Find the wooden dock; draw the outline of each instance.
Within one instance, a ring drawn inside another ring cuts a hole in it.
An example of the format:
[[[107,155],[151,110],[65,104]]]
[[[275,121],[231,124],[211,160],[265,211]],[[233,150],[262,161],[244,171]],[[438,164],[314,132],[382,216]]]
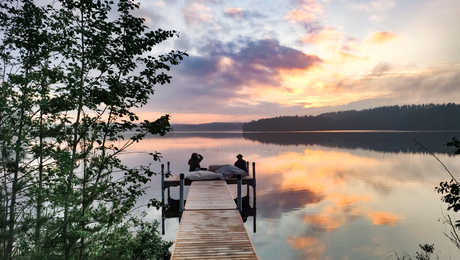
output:
[[[257,256],[244,225],[238,209],[229,190],[225,180],[217,180],[213,181],[197,181],[191,182],[188,197],[185,205],[185,209],[182,215],[171,259],[257,259]]]

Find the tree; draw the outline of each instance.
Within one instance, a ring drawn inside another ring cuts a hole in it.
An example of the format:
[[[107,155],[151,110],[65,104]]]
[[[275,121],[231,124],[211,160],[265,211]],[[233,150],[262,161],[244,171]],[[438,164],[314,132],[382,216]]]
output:
[[[445,167],[451,177],[451,180],[447,181],[440,182],[439,186],[436,187],[437,192],[442,195],[442,200],[448,205],[447,210],[451,210],[456,213],[460,211],[460,184],[455,176]],[[454,219],[448,214],[445,222],[450,228],[450,232],[445,234],[456,246],[460,250],[460,236],[458,232],[460,228],[460,219]],[[460,143],[458,139],[454,137],[447,145],[455,148],[455,154],[460,154]]]
[[[0,118],[1,171],[3,183],[0,221],[2,234],[3,258],[18,256],[55,257],[67,259],[107,258],[119,251],[118,257],[144,259],[166,253],[170,245],[156,238],[156,223],[146,223],[137,215],[133,215],[137,200],[144,192],[144,187],[154,172],[146,165],[132,169],[123,164],[118,155],[148,134],[165,134],[170,128],[168,114],[156,120],[139,122],[139,117],[132,111],[145,105],[156,86],[170,83],[171,77],[167,72],[181,61],[187,53],[174,51],[157,56],[152,55],[153,47],[179,34],[175,31],[150,30],[144,25],[145,20],[132,14],[140,6],[132,0],[120,0],[116,2],[105,0],[59,0],[50,5],[40,5],[30,0],[8,0],[0,5],[0,15],[3,45],[0,50],[3,61]],[[143,243],[159,250],[145,251]],[[153,161],[159,159],[158,153],[151,153]],[[158,206],[158,202],[152,200],[149,205]],[[125,251],[116,250],[123,246]],[[7,70],[8,65],[15,70]]]

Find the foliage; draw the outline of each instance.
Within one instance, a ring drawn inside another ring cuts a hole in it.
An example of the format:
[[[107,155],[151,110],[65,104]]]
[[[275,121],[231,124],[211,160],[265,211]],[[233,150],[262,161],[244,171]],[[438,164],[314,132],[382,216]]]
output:
[[[2,43],[0,49],[0,131],[0,259],[7,259],[35,256],[40,259],[114,259],[143,259],[160,258],[165,255],[170,244],[161,240],[156,232],[157,224],[144,222],[136,210],[138,198],[145,193],[145,188],[154,173],[148,165],[131,168],[123,164],[119,156],[132,145],[142,140],[146,134],[164,135],[170,130],[169,116],[165,115],[156,120],[139,122],[139,118],[133,111],[145,105],[157,86],[169,83],[172,77],[167,72],[180,62],[186,54],[175,50],[156,56],[152,54],[155,46],[178,35],[176,31],[150,30],[145,26],[144,19],[132,15],[139,5],[131,0],[58,0],[46,4],[30,0],[5,0],[0,3],[0,35]],[[160,159],[158,153],[150,153],[154,162]],[[158,202],[153,200],[147,204],[158,206]]]
[[[447,143],[447,146],[452,147],[456,148],[454,153],[456,154],[460,154],[460,142],[457,138],[453,137],[451,141]]]
[[[451,210],[455,213],[460,212],[460,185],[457,178],[445,167],[446,171],[450,174],[452,180],[440,182],[439,186],[435,188],[438,193],[442,195],[442,201],[448,205],[447,210]],[[454,243],[459,250],[460,248],[460,237],[457,230],[460,230],[460,219],[453,220],[451,216],[447,215],[445,222],[451,230],[447,233],[445,233],[446,237]],[[447,146],[454,147],[455,149],[455,154],[460,154],[460,142],[454,137],[451,141],[447,143]]]
[[[460,209],[460,188],[457,182],[452,179],[449,181],[444,181],[440,183],[438,187],[436,187],[437,192],[443,195],[442,199],[447,205],[448,203],[448,210],[452,210],[457,213]]]
[[[450,103],[437,105],[433,104],[413,105],[379,107],[357,111],[353,110],[337,112],[325,113],[315,116],[284,116],[273,118],[268,118],[250,122],[243,125],[243,131],[292,131],[315,130],[420,130],[456,130],[460,129],[460,121],[456,120],[452,120],[452,118],[458,118],[460,114],[460,105]]]
[[[440,183],[438,187],[436,187],[437,192],[443,196],[442,199],[448,206],[448,210],[452,210],[456,212],[460,211],[460,185],[458,181],[454,175],[450,174],[452,178],[450,181],[444,181]],[[447,146],[454,147],[455,149],[455,154],[460,154],[460,142],[454,137],[451,141],[447,143]],[[460,223],[457,223],[458,227]]]
[[[419,246],[420,250],[416,252],[415,257],[416,260],[430,260],[433,255],[435,250],[434,245],[435,244],[419,244]],[[400,256],[397,254],[395,254],[396,259],[399,260],[410,260],[415,259],[411,256],[406,254],[407,255]],[[439,259],[439,257],[436,258]]]

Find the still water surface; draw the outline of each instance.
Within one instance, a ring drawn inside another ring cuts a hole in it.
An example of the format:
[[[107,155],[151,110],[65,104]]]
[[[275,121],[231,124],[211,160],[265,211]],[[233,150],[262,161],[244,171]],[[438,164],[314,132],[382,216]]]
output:
[[[130,153],[123,155],[123,160],[132,166],[149,163],[151,158],[142,152],[160,151],[164,156],[163,161],[171,161],[172,172],[187,171],[187,160],[192,152],[198,152],[204,156],[202,168],[212,164],[226,164],[235,162],[235,154],[242,153],[249,161],[256,161],[257,179],[257,233],[252,232],[253,218],[249,217],[245,224],[260,259],[394,259],[394,253],[416,253],[418,243],[434,243],[439,259],[460,259],[459,252],[442,233],[449,230],[442,222],[446,207],[440,201],[440,197],[433,188],[448,177],[439,163],[416,144],[415,140],[423,144],[432,151],[455,173],[460,173],[460,156],[450,156],[444,145],[453,136],[460,136],[458,132],[443,133],[385,132],[279,133],[257,133],[247,134],[226,132],[228,133],[176,133],[161,137],[147,138],[132,148]],[[167,219],[165,239],[174,241],[178,226],[178,219]],[[145,196],[146,200],[152,197],[161,198],[159,179],[157,175]],[[161,212],[149,209],[147,217],[161,221]],[[178,198],[178,190],[171,189],[172,197]]]

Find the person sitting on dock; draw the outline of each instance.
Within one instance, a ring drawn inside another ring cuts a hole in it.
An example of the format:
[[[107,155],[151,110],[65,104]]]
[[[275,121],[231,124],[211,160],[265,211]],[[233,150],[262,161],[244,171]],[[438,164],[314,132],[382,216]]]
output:
[[[244,160],[243,159],[243,155],[239,154],[236,156],[237,160],[234,164],[234,166],[235,166],[247,172],[248,172],[247,166],[247,162]]]
[[[189,171],[196,171],[201,169],[200,164],[200,163],[203,159],[203,156],[200,154],[196,153],[192,153],[191,157],[188,162],[189,166]]]

